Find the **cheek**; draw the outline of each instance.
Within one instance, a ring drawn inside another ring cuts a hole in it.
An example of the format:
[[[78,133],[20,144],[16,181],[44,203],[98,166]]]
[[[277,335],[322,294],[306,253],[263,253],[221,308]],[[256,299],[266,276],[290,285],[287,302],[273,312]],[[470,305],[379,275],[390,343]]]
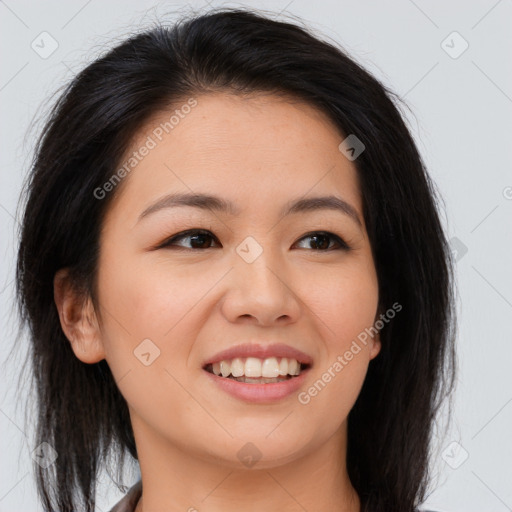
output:
[[[139,359],[155,359],[150,368],[162,371],[168,370],[177,376],[186,373],[188,366],[189,356],[205,315],[204,305],[208,303],[208,293],[222,277],[222,273],[203,272],[200,279],[188,269],[171,268],[157,264],[143,265],[124,259],[115,265],[105,257],[99,276],[103,338],[108,362],[116,378],[123,376],[127,372],[144,368],[144,362]],[[149,380],[156,378],[155,371],[140,374],[142,380]]]
[[[366,335],[368,329],[374,325],[378,302],[378,286],[375,274],[364,265],[360,270],[354,265],[348,272],[331,273],[329,280],[323,280],[323,286],[319,286],[314,294],[310,294],[308,304],[313,310],[318,319],[317,326],[324,341],[321,357],[310,386],[299,398],[300,403],[322,417],[329,417],[330,421],[323,425],[327,430],[344,421],[357,399],[366,375],[370,358],[371,338]]]
[[[205,421],[205,411],[191,399],[189,363],[191,351],[202,321],[199,317],[201,301],[218,280],[219,276],[205,274],[203,279],[197,279],[185,272],[163,270],[160,265],[132,266],[126,260],[119,265],[103,267],[110,270],[101,283],[102,287],[101,299],[109,313],[102,312],[106,357],[119,389],[132,413],[131,421],[137,423],[140,432],[147,428],[148,423],[163,436],[171,438],[178,442],[187,442],[190,425],[203,425]],[[138,442],[144,443],[139,437]]]
[[[374,324],[378,303],[378,285],[374,273],[370,272],[365,268],[360,271],[357,267],[353,267],[344,272],[332,272],[328,279],[324,280],[323,285],[309,288],[315,292],[310,294],[309,303],[322,322],[329,350],[345,350],[358,335]]]
[[[125,260],[118,265],[109,264],[106,260],[99,277],[103,340],[105,345],[106,359],[121,392],[132,410],[142,417],[149,418],[156,414],[161,416],[163,424],[168,424],[172,419],[172,405],[185,412],[189,406],[189,395],[181,384],[187,380],[187,362],[192,342],[196,337],[195,329],[200,325],[194,315],[196,305],[213,283],[182,276],[177,272],[159,272],[156,266],[138,267]]]
[[[154,262],[149,264],[141,264],[140,262],[124,260],[118,264],[112,265],[106,260],[100,277],[101,289],[100,299],[111,314],[126,331],[136,338],[154,337],[156,339],[162,339],[180,322],[186,319],[187,315],[215,283],[215,276],[204,272],[200,279],[179,268],[169,268]]]

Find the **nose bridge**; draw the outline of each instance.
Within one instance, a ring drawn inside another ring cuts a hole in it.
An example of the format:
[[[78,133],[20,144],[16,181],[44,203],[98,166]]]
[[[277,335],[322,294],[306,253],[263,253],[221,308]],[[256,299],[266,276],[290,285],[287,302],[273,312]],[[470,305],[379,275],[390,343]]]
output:
[[[271,296],[275,299],[285,292],[283,283],[278,277],[281,267],[276,252],[271,250],[270,247],[256,246],[254,242],[250,240],[241,244],[237,249],[237,259],[235,262],[235,274],[237,281],[237,285],[243,288],[246,292],[250,292],[254,296],[261,295],[262,299],[268,296],[267,301]]]
[[[277,252],[261,245],[249,237],[236,248],[229,288],[224,303],[225,314],[233,321],[240,316],[253,316],[261,323],[268,323],[284,316],[295,318],[298,314],[298,303],[291,286],[287,281],[283,262]]]
[[[241,280],[237,285],[243,285],[245,284],[255,292],[260,292],[266,294],[282,293],[283,282],[278,278],[280,265],[277,264],[277,259],[270,254],[270,251],[265,251],[254,261],[250,263],[243,261],[237,262],[236,269],[236,277]]]

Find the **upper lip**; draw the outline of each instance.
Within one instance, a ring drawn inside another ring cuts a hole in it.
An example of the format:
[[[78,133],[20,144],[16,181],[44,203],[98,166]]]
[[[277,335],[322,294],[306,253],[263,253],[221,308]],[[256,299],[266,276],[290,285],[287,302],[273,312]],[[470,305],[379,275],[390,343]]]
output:
[[[203,368],[210,364],[216,363],[225,360],[231,360],[235,358],[244,358],[253,357],[263,359],[274,357],[283,357],[296,359],[300,363],[307,365],[311,365],[313,361],[312,357],[305,353],[291,346],[282,343],[272,344],[251,343],[249,344],[240,344],[219,352],[204,362]]]

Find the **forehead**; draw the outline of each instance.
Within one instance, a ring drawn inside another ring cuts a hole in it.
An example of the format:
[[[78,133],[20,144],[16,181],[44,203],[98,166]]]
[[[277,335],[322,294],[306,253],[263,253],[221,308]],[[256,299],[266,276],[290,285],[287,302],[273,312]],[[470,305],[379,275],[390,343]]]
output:
[[[133,220],[153,201],[170,192],[192,192],[207,193],[223,197],[242,207],[270,210],[274,207],[281,211],[283,203],[302,196],[338,193],[362,215],[356,167],[339,151],[338,146],[345,137],[325,114],[310,105],[295,99],[267,94],[254,94],[247,96],[216,93],[186,98],[152,117],[137,133],[120,166],[129,162],[129,170],[121,183],[111,210],[113,214],[120,211]]]

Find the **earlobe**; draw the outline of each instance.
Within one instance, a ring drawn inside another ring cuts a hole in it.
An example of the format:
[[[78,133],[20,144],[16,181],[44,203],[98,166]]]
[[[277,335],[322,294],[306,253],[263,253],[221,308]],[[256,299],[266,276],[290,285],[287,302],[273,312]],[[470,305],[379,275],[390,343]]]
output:
[[[98,322],[90,296],[86,298],[76,292],[68,268],[58,270],[54,278],[54,299],[59,316],[62,330],[68,339],[77,358],[88,364],[96,363],[105,358],[105,354]]]

